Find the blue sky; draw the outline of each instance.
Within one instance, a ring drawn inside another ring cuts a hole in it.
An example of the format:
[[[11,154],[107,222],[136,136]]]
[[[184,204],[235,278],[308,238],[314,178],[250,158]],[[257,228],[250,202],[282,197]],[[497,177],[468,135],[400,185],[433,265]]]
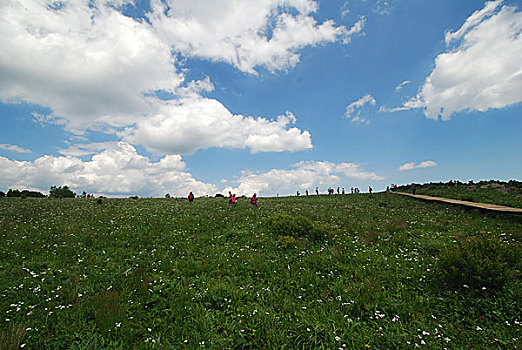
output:
[[[68,1],[22,0],[0,4],[0,81],[0,191],[12,188],[48,191],[51,185],[69,185],[74,191],[109,196],[184,196],[191,190],[198,196],[232,191],[239,194],[288,195],[300,191],[338,187],[382,190],[391,183],[494,179],[521,179],[522,169],[522,104],[522,2],[513,0],[480,1],[356,0],[343,1],[283,0],[252,1],[168,0],[137,1],[115,0]]]

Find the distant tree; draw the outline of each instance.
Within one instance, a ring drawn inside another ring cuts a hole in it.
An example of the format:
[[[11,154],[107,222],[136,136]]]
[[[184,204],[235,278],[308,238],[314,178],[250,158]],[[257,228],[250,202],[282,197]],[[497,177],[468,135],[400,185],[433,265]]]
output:
[[[14,189],[9,189],[6,195],[8,197],[21,197],[21,193],[18,189],[12,190]]]
[[[49,197],[52,198],[74,198],[76,197],[76,193],[69,189],[70,188],[66,185],[62,187],[51,186],[49,193]]]
[[[166,195],[165,193],[165,198],[169,199],[170,198],[171,198],[170,194],[168,192]]]
[[[46,196],[40,192],[34,191],[24,190],[21,192],[21,196],[36,198],[42,198]]]
[[[83,191],[81,195],[80,194],[80,198],[89,198],[86,192],[87,191]]]
[[[3,191],[0,191],[0,198],[4,198],[6,195]]]

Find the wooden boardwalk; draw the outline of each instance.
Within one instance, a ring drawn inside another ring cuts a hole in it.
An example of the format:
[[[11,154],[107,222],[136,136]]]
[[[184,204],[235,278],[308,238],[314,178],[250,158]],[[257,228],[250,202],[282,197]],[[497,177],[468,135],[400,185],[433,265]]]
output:
[[[431,201],[447,203],[455,205],[459,205],[468,207],[497,212],[504,213],[518,214],[522,214],[522,208],[515,208],[493,204],[479,203],[447,198],[435,197],[424,195],[415,195],[408,193],[400,192],[396,192],[398,194],[428,201]]]

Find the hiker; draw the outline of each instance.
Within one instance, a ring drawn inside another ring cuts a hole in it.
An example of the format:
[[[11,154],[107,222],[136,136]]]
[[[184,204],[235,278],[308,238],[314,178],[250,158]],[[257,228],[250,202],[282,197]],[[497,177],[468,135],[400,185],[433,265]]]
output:
[[[340,187],[337,187],[337,194],[340,194]]]
[[[412,186],[412,192],[414,196],[416,193],[416,186],[414,183]]]
[[[251,203],[253,207],[257,207],[258,206],[257,202],[257,198],[256,193],[254,193],[251,199]]]
[[[191,191],[188,196],[188,200],[190,203],[194,202],[194,195]]]
[[[230,190],[229,193],[229,204],[232,204],[232,194]]]
[[[298,190],[297,192],[297,196],[300,196],[300,192]]]
[[[232,194],[234,195],[231,195],[229,204],[234,205],[238,202],[237,201],[236,194]]]
[[[342,195],[346,194],[345,193],[345,190],[343,186],[342,191]]]
[[[316,187],[316,195],[319,195],[318,187]]]
[[[369,186],[369,191],[370,195],[372,192],[372,188],[373,187]]]
[[[305,193],[307,197],[309,194],[308,190],[306,188]]]

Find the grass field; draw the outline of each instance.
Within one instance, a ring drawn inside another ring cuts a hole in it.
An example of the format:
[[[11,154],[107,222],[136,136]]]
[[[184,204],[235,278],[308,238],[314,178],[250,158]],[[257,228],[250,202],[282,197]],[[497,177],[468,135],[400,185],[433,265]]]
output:
[[[192,204],[180,199],[32,199],[8,198],[0,200],[0,312],[0,349],[33,349],[172,349],[195,348],[234,349],[409,349],[417,346],[428,349],[522,349],[522,290],[520,251],[522,219],[515,216],[491,214],[420,201],[391,194],[262,198],[258,208],[251,208],[248,199],[240,199],[237,206],[231,208],[223,198],[196,199]],[[309,218],[324,236],[279,236],[271,223],[277,214]],[[441,261],[449,256],[477,269],[485,285],[451,284]],[[488,251],[470,250],[469,237],[496,244],[515,253],[504,261]],[[491,287],[501,274],[508,277]]]

